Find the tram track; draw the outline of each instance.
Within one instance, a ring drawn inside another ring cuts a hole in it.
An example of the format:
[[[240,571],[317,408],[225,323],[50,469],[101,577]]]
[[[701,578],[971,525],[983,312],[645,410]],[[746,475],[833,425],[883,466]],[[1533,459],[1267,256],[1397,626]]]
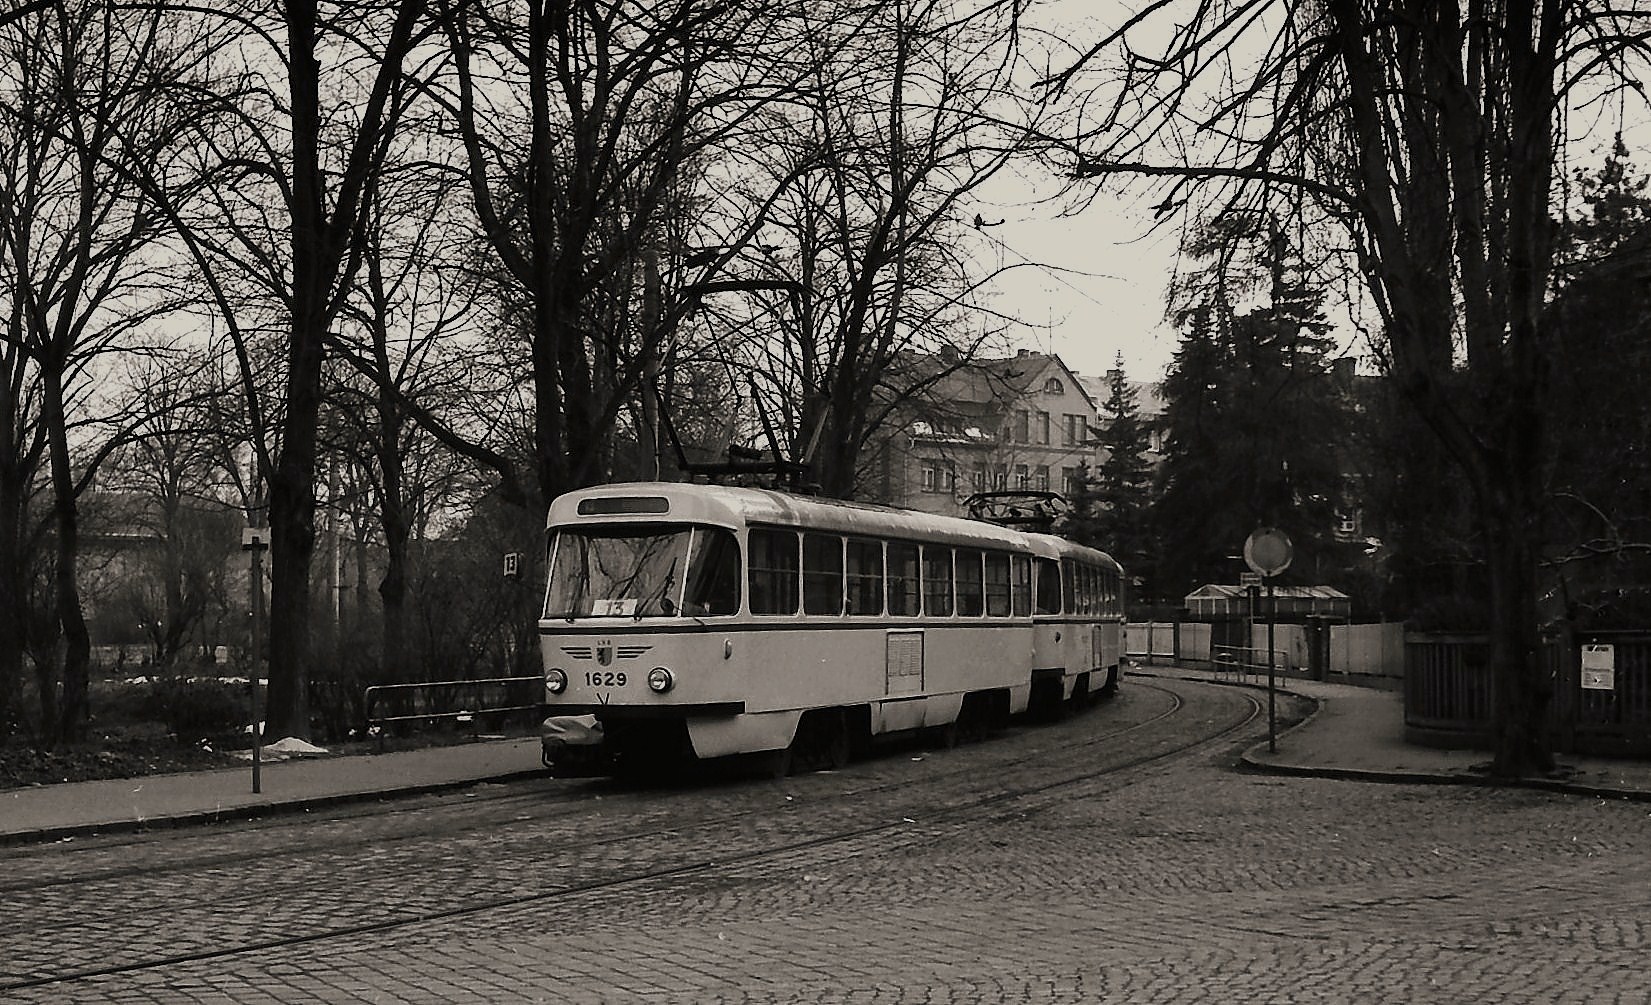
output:
[[[141,954],[136,958],[112,959],[102,965],[0,976],[0,993],[52,988],[77,981],[110,978],[362,937],[567,899],[606,895],[639,885],[679,880],[695,874],[740,870],[801,852],[881,838],[913,826],[910,816],[890,814],[871,797],[894,793],[913,796],[926,829],[965,825],[978,814],[1075,785],[1122,774],[1223,740],[1253,723],[1263,708],[1254,697],[1241,693],[1237,709],[1195,736],[1161,737],[1098,763],[1090,756],[1094,748],[1175,720],[1186,704],[1174,689],[1143,681],[1134,685],[1169,696],[1167,707],[1146,719],[1051,750],[1038,749],[991,760],[1006,783],[987,792],[970,791],[979,769],[967,763],[914,780],[911,775],[786,804],[778,814],[773,803],[665,826],[632,827],[595,835],[584,845],[556,846],[564,857],[601,849],[600,865],[605,865],[617,846],[691,845],[681,856],[662,862],[657,854],[616,868],[597,868],[588,876],[514,894],[477,897],[393,916],[327,925],[312,931],[259,939],[247,933],[223,943]],[[765,813],[771,825],[743,843],[728,841],[729,826]],[[1013,780],[1030,766],[1039,769],[1020,783]],[[841,821],[821,831],[814,820]],[[868,807],[863,813],[845,812],[844,807]],[[198,860],[179,869],[202,869]],[[965,749],[980,752],[990,744]]]
[[[463,792],[467,813],[459,831],[476,831],[550,816],[564,811],[568,806],[596,799],[681,791],[650,786],[615,785],[604,780],[580,785],[568,780],[568,787],[521,792],[509,785],[478,787]],[[245,859],[244,850],[214,853],[175,863],[136,862],[53,879],[0,882],[0,894],[42,889],[55,885],[80,885],[137,875],[152,876],[239,864]],[[319,821],[300,817],[276,817],[267,825],[232,824],[235,834],[276,834],[301,831],[308,842],[318,828],[354,826],[362,820],[404,819],[409,809],[405,802],[392,798],[374,804],[365,812],[351,811]],[[379,849],[435,837],[453,838],[455,830],[450,822],[434,822],[427,826],[386,834],[348,835],[329,839],[328,847],[336,851],[367,848]],[[1172,717],[1180,710],[1181,699],[1169,692],[1171,706],[1140,721],[1092,734],[1067,749],[1078,750],[1099,746]],[[88,854],[153,845],[158,839],[152,833],[141,839],[128,839],[85,847]],[[837,798],[851,800],[881,793],[910,782],[903,778],[843,792]],[[313,843],[295,843],[285,848],[258,852],[263,861],[314,854]],[[921,746],[905,741],[892,744],[856,764],[868,766]],[[929,781],[943,782],[966,774],[970,769],[958,767],[927,776]],[[1018,766],[1049,756],[1041,749],[1006,761],[1007,766]],[[732,823],[757,811],[741,810],[708,822]],[[1059,727],[1064,723],[1036,723],[1023,727],[1041,732]],[[439,812],[443,803],[437,802],[418,807],[419,812]],[[1071,715],[1086,719],[1102,708],[1086,708]],[[532,811],[525,814],[512,814],[517,807]],[[989,739],[987,743],[1001,743],[1002,736]],[[935,750],[925,756],[947,752]]]

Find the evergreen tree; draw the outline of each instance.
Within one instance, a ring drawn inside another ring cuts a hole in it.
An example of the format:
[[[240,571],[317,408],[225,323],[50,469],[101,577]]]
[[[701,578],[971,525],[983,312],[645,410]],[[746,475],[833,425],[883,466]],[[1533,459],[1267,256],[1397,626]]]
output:
[[[1109,376],[1109,396],[1102,405],[1102,420],[1097,439],[1103,456],[1091,475],[1093,481],[1095,546],[1108,551],[1124,566],[1125,572],[1144,594],[1150,593],[1150,564],[1155,553],[1151,524],[1152,472],[1146,455],[1150,448],[1150,430],[1141,417],[1137,391],[1127,383],[1121,351]]]
[[[1233,582],[1240,569],[1232,559],[1252,531],[1263,525],[1282,527],[1296,544],[1292,579],[1331,579],[1348,565],[1351,549],[1335,540],[1335,507],[1341,490],[1342,464],[1351,430],[1350,408],[1335,379],[1329,356],[1335,347],[1321,309],[1323,294],[1302,278],[1289,245],[1273,229],[1259,236],[1227,221],[1212,231],[1218,246],[1210,251],[1219,274],[1183,316],[1184,335],[1165,382],[1167,436],[1156,516],[1158,538],[1162,543],[1161,588],[1170,593],[1207,582]],[[1264,301],[1242,314],[1231,306],[1242,291],[1227,271],[1239,263],[1254,265]]]
[[[1104,509],[1097,488],[1097,472],[1085,461],[1074,475],[1072,491],[1067,501],[1069,508],[1057,525],[1056,532],[1075,543],[1110,551],[1100,516]]]
[[[1651,581],[1651,560],[1646,557],[1651,535],[1651,402],[1644,393],[1642,375],[1651,370],[1651,347],[1644,334],[1651,325],[1651,200],[1647,176],[1635,170],[1620,139],[1598,171],[1575,176],[1584,213],[1565,222],[1568,240],[1561,252],[1563,286],[1548,310],[1563,350],[1552,358],[1547,478],[1550,501],[1545,537],[1551,569],[1561,577],[1549,594],[1561,599],[1566,609],[1546,611],[1550,616],[1563,613],[1585,624],[1628,627],[1622,608],[1628,586],[1643,591]]]

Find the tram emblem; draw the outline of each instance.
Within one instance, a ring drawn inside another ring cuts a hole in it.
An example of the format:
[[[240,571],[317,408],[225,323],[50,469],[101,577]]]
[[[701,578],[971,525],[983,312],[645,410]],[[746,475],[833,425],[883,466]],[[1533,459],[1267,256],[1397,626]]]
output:
[[[596,654],[599,664],[604,667],[613,664],[615,653],[615,648],[611,641],[603,640],[598,643],[596,650]]]

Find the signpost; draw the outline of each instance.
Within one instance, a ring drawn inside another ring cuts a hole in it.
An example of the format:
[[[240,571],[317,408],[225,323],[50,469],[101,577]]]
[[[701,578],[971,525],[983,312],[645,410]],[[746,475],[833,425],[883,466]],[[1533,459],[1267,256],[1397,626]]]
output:
[[[1581,688],[1587,690],[1614,690],[1614,671],[1615,667],[1614,644],[1584,644],[1581,648]]]
[[[243,529],[242,549],[250,552],[251,564],[249,587],[251,597],[250,668],[249,673],[252,741],[252,793],[261,793],[261,746],[260,697],[261,629],[263,600],[262,581],[262,552],[267,549],[269,528],[265,527],[248,527]]]
[[[1289,568],[1292,557],[1292,546],[1288,535],[1276,528],[1262,526],[1248,536],[1243,549],[1245,562],[1254,573],[1266,582],[1268,597],[1268,698],[1269,752],[1276,752],[1275,647],[1276,599],[1272,578]]]

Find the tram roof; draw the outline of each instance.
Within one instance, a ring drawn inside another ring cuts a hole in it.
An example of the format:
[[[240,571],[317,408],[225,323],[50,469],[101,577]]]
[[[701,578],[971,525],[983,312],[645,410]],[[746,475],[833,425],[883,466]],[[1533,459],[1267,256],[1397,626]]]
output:
[[[1122,566],[1106,552],[1085,546],[1054,535],[1037,533],[1024,534],[1036,555],[1052,558],[1080,558],[1123,574]]]
[[[1027,550],[1029,534],[986,522],[814,496],[803,496],[760,488],[666,482],[628,482],[594,487],[563,494],[551,503],[546,526],[561,526],[591,523],[657,522],[663,519],[736,527],[749,524],[786,526],[849,534],[919,537],[969,545]],[[604,512],[581,512],[580,504],[589,500],[607,500],[609,504],[596,507]],[[635,507],[631,512],[618,511],[623,506]]]

